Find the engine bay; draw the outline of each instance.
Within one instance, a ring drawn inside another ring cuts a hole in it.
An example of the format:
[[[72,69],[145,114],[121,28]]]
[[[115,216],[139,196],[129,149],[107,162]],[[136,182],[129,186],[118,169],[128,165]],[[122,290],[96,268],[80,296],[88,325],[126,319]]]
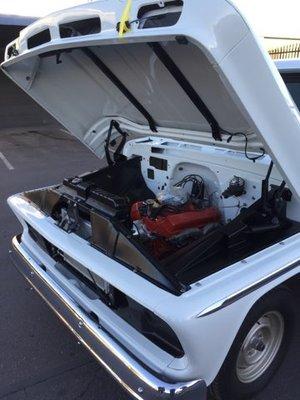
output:
[[[205,185],[203,180],[200,176],[190,175],[185,177],[182,181],[175,184],[173,192],[160,192],[156,198],[133,203],[131,207],[130,217],[133,227],[133,234],[135,238],[143,243],[154,257],[159,260],[163,259],[177,250],[184,247],[189,243],[202,236],[217,225],[221,219],[218,209],[209,205],[209,199],[205,197]],[[183,192],[183,188],[190,183],[191,187],[190,192]]]
[[[140,274],[168,289],[183,292],[192,283],[279,241],[299,230],[299,225],[289,210],[293,201],[292,194],[280,177],[271,160],[266,156],[249,167],[250,161],[240,152],[151,137],[129,141],[125,145],[125,139],[119,142],[108,140],[106,150],[107,166],[97,171],[65,179],[62,184],[51,188],[26,193],[27,197],[55,221],[58,226],[67,232],[76,234],[104,253]]]

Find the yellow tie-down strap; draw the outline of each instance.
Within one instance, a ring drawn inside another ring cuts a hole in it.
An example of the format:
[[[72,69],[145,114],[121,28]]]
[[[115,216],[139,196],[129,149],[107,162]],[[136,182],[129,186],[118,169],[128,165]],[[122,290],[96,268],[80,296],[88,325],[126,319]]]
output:
[[[125,33],[129,32],[130,31],[130,27],[129,23],[130,19],[130,15],[132,4],[132,0],[127,0],[120,22],[119,31],[119,37],[123,37]]]

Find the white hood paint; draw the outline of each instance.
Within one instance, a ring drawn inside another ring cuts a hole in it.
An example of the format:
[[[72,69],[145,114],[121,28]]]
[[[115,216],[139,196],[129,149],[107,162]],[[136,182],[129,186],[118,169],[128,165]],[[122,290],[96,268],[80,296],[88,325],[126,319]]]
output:
[[[104,155],[103,148],[109,122],[112,118],[120,120],[122,126],[135,133],[154,136],[145,118],[79,48],[88,46],[100,58],[131,92],[151,115],[156,123],[158,135],[193,141],[214,143],[209,125],[182,89],[149,47],[147,42],[159,42],[172,58],[210,110],[222,128],[231,132],[243,132],[249,137],[249,149],[259,152],[262,145],[274,160],[291,188],[300,197],[299,159],[300,139],[300,116],[276,68],[241,15],[231,3],[225,0],[186,0],[178,23],[174,26],[141,30],[134,23],[132,30],[120,39],[115,28],[121,17],[125,2],[118,0],[103,0],[61,11],[38,21],[22,31],[16,43],[19,55],[9,58],[7,53],[2,67],[8,76],[12,79],[79,139],[100,157]],[[102,26],[100,34],[60,39],[58,26],[62,22],[88,18],[100,15]],[[50,29],[51,41],[32,49],[27,49],[27,39],[46,28]],[[225,134],[222,142],[217,145],[244,149],[244,137],[238,136],[228,145],[227,138]],[[131,20],[136,19],[139,8],[158,1],[135,0],[131,13]],[[74,49],[61,55],[61,63],[57,64],[55,55],[48,57],[39,57],[44,53],[62,49]],[[176,36],[185,36],[189,41],[188,45],[180,44],[175,40]]]

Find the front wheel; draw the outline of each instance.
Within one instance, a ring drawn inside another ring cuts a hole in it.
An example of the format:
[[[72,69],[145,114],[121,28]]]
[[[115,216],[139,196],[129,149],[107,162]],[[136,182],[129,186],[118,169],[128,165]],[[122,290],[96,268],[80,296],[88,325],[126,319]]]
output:
[[[272,377],[280,365],[287,351],[294,329],[295,315],[294,304],[295,300],[293,294],[288,290],[283,288],[274,290],[261,299],[251,310],[243,324],[217,377],[211,387],[211,391],[214,397],[219,400],[242,400],[250,398],[263,389]]]

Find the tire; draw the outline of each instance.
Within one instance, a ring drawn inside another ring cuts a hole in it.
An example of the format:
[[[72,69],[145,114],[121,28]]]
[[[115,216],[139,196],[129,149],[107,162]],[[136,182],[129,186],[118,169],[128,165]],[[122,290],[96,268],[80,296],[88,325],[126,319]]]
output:
[[[242,400],[249,399],[262,390],[268,383],[280,366],[289,347],[295,328],[296,311],[295,310],[295,298],[292,292],[285,288],[278,288],[269,293],[257,302],[250,311],[240,329],[223,365],[217,377],[211,386],[210,390],[213,397],[218,400]]]

